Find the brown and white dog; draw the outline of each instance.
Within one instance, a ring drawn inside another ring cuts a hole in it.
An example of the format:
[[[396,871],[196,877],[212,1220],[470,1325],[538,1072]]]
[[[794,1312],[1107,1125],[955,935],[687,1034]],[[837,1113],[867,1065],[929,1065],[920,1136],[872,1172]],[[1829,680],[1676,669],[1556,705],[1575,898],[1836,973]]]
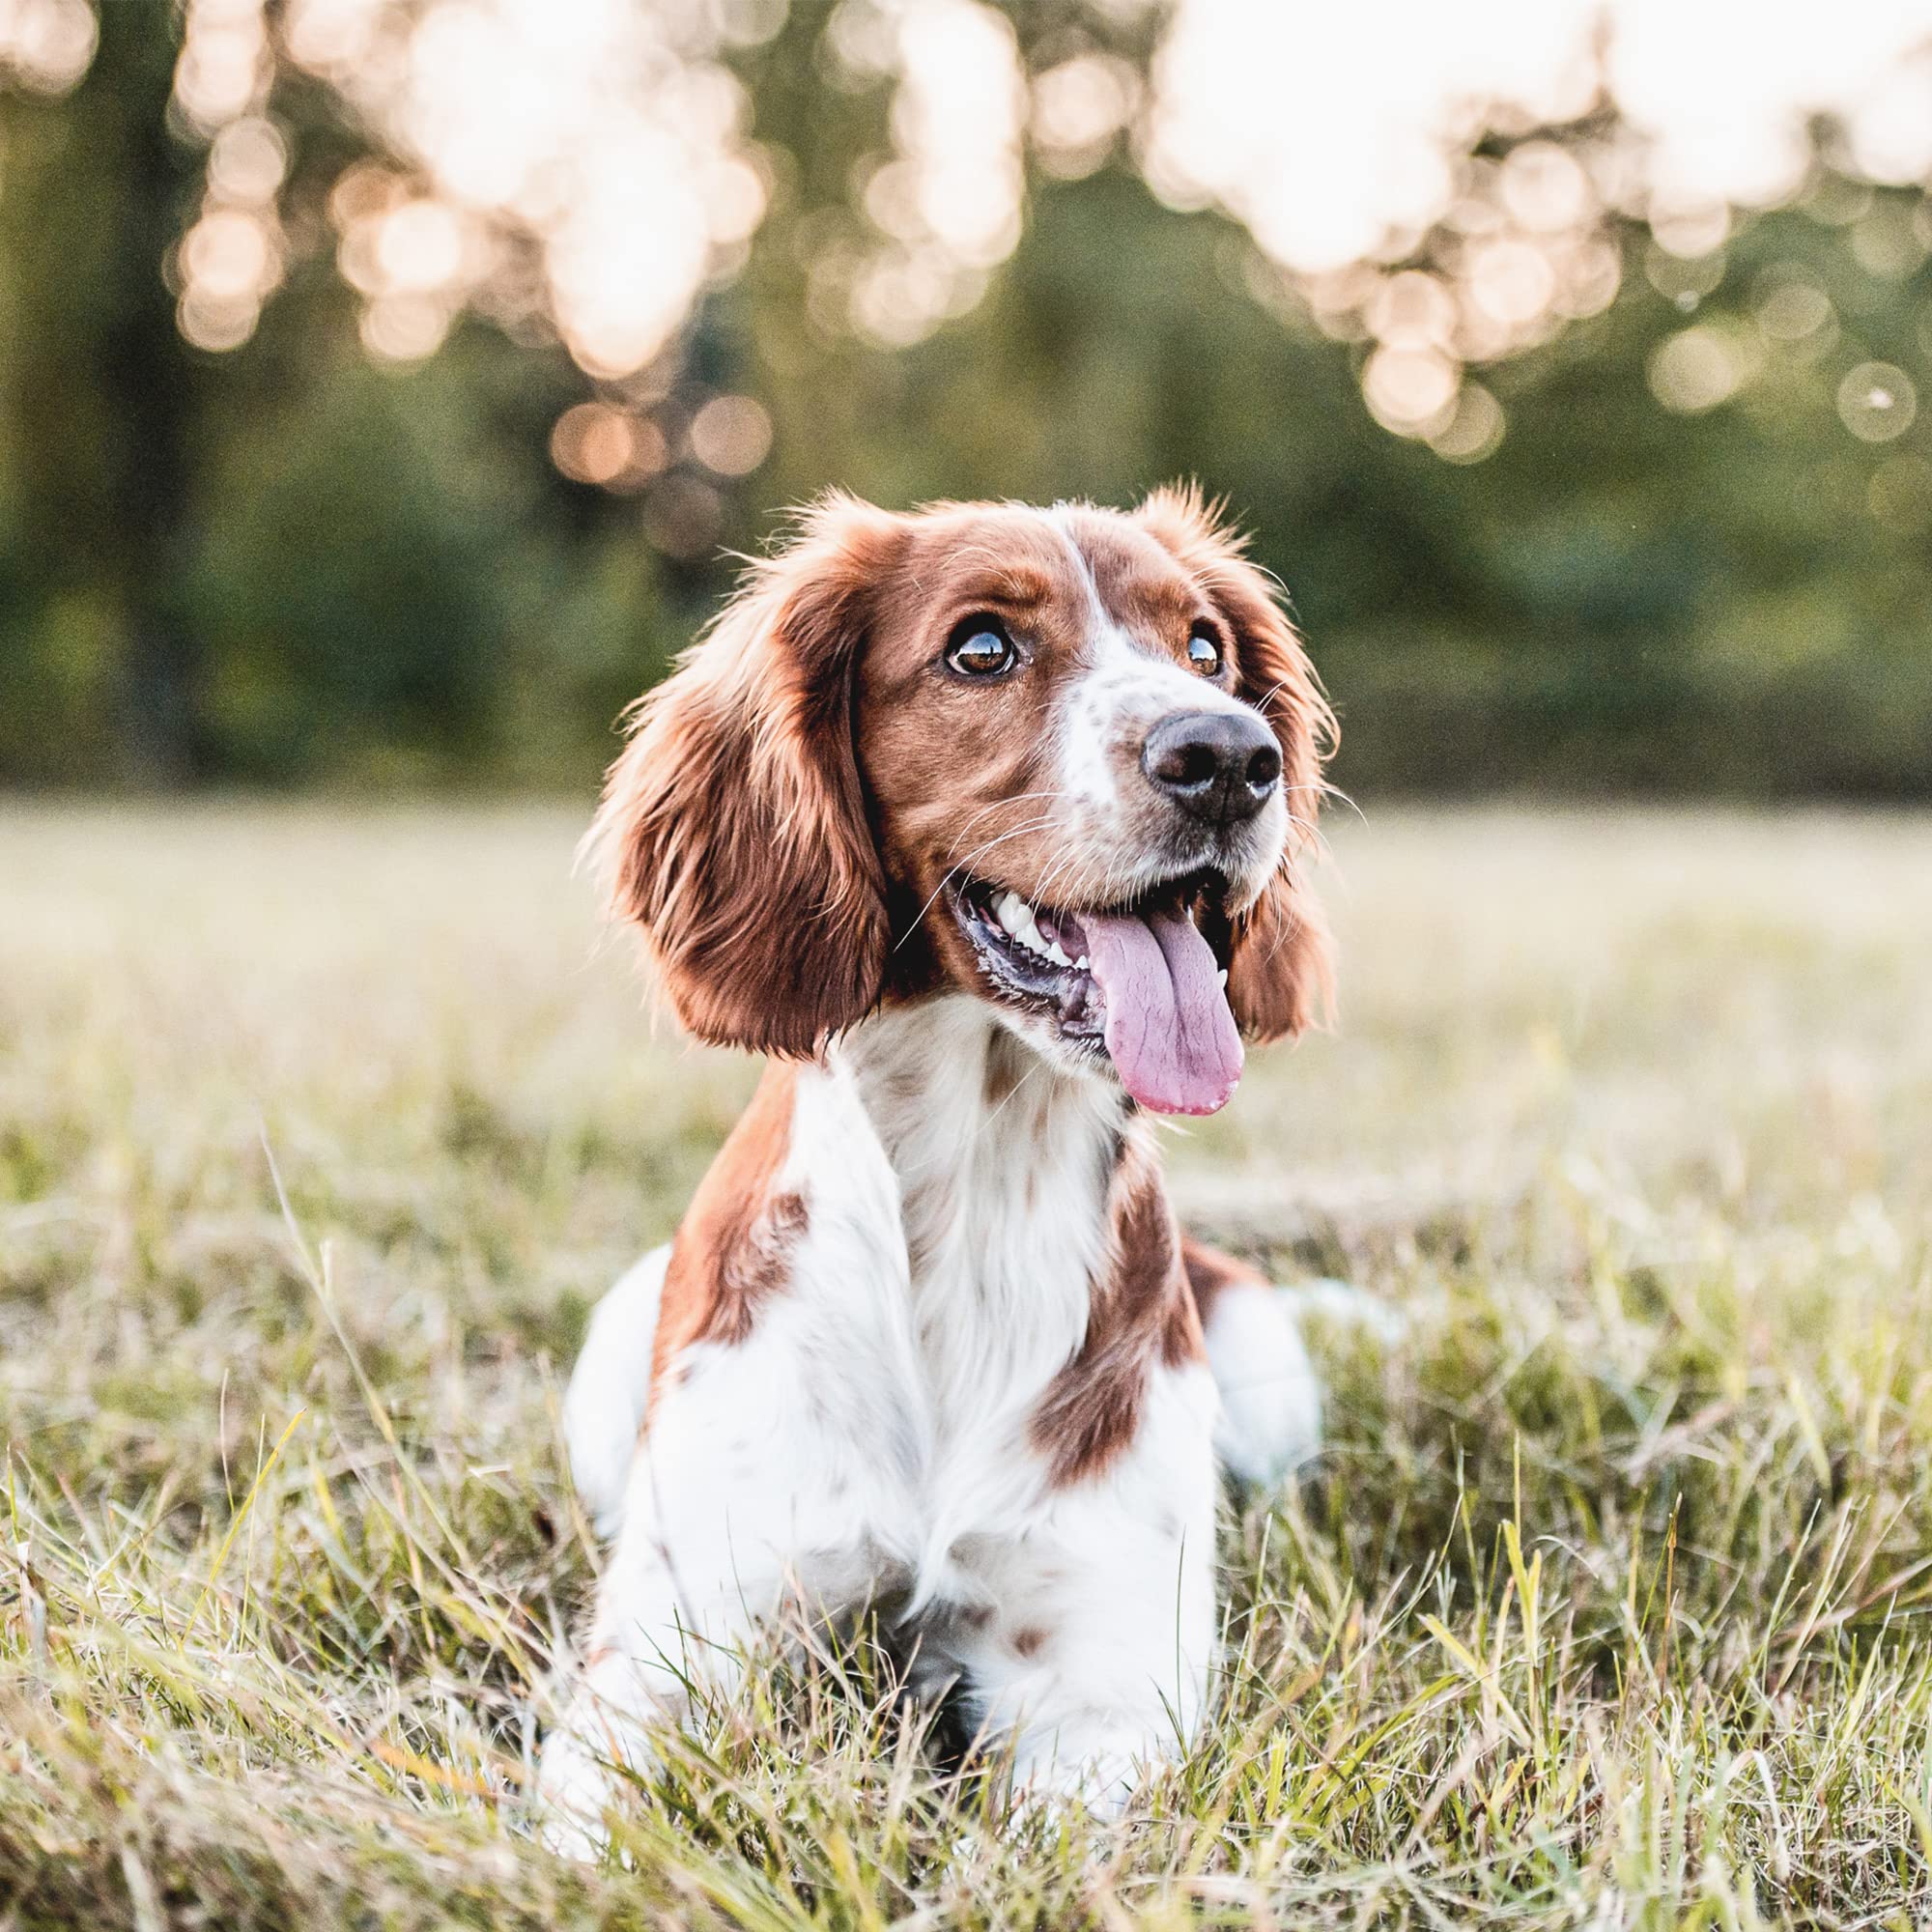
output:
[[[1326,998],[1325,930],[1296,867],[1312,841],[1328,713],[1298,642],[1260,574],[1192,492],[1160,491],[1129,515],[1084,506],[949,505],[895,516],[841,497],[815,507],[784,554],[762,565],[674,675],[641,701],[589,838],[616,914],[638,924],[676,1014],[699,1037],[770,1055],[764,1078],[668,1246],[643,1259],[600,1304],[570,1388],[565,1420],[576,1483],[615,1546],[601,1582],[584,1680],[539,1777],[551,1832],[594,1845],[611,1762],[640,1763],[649,1721],[675,1718],[693,1673],[728,1667],[756,1625],[787,1606],[829,1617],[873,1606],[924,1685],[952,1687],[976,1731],[1009,1747],[1019,1786],[1116,1808],[1144,1768],[1183,1745],[1203,1708],[1215,1644],[1215,1454],[1245,1477],[1275,1476],[1314,1444],[1320,1401],[1288,1300],[1248,1268],[1181,1236],[1163,1190],[1151,1115],[1212,1113],[1234,1093],[1247,1039],[1294,1034]]]

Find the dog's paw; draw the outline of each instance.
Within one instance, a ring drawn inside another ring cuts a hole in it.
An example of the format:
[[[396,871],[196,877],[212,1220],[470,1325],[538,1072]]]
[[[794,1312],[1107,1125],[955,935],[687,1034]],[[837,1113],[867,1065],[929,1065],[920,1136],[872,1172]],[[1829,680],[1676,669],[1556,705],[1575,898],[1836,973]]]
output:
[[[553,1853],[583,1863],[600,1860],[609,1844],[608,1808],[614,1795],[614,1781],[608,1766],[573,1732],[567,1729],[553,1732],[545,1743],[539,1762],[533,1815],[536,1837]]]

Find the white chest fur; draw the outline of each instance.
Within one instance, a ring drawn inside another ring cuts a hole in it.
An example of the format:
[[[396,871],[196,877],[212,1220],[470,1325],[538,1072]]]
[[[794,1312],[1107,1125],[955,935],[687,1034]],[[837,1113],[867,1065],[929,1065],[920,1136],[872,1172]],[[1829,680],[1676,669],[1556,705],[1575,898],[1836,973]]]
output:
[[[958,1551],[1022,1531],[1027,1513],[1040,1504],[1041,1466],[1027,1446],[1027,1428],[1047,1384],[1078,1350],[1086,1333],[1093,1281],[1106,1260],[1108,1185],[1127,1123],[1118,1094],[1052,1070],[989,1016],[983,1004],[964,999],[925,1006],[917,1015],[883,1014],[856,1032],[824,1068],[801,1075],[788,1171],[810,1202],[812,1230],[795,1291],[801,1307],[845,1338],[869,1397],[893,1417],[892,1494],[882,1496],[882,1539],[909,1568],[916,1600],[971,1589]]]

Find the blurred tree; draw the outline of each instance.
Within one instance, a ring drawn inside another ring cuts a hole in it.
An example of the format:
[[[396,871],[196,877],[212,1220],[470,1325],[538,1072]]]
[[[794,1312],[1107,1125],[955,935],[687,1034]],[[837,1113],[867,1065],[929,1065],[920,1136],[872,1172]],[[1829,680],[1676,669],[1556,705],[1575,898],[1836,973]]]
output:
[[[48,603],[43,653],[87,652],[105,628],[119,646],[89,694],[96,743],[110,738],[130,772],[153,781],[183,781],[209,770],[200,636],[185,604],[183,577],[193,543],[196,427],[207,408],[206,371],[180,336],[161,271],[199,180],[198,160],[167,132],[176,43],[166,10],[131,6],[107,10],[97,56],[81,84],[61,107],[23,103],[8,115],[10,190],[0,202],[13,295],[4,382],[14,470],[15,542],[37,559]],[[51,721],[20,721],[34,736]]]
[[[1293,272],[1260,247],[1235,189],[1175,183],[1149,128],[1166,14],[1065,0],[799,0],[597,12],[599,39],[536,34],[541,9],[421,7],[412,0],[223,0],[104,9],[97,51],[48,26],[89,20],[82,0],[30,0],[50,92],[0,91],[0,780],[582,784],[605,755],[612,714],[687,639],[781,505],[836,482],[895,503],[970,494],[1121,498],[1180,472],[1226,493],[1291,590],[1347,722],[1342,778],[1356,789],[1536,787],[1902,796],[1932,791],[1932,469],[1916,402],[1932,352],[1932,232],[1922,192],[1867,181],[1844,129],[1815,123],[1802,193],[1761,213],[1662,201],[1643,188],[1644,146],[1593,84],[1550,123],[1498,112],[1472,130],[1439,212],[1343,269]]]

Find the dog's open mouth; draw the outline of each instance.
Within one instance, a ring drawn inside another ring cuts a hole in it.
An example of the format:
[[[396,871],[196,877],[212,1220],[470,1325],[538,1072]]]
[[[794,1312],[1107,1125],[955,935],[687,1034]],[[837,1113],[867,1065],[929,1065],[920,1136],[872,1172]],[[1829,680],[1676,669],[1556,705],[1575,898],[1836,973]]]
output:
[[[1215,1112],[1231,1096],[1241,1070],[1243,1050],[1226,993],[1230,934],[1226,881],[1209,868],[1170,881],[1128,905],[1075,912],[1034,905],[1009,889],[975,879],[948,887],[948,901],[997,993],[1052,1020],[1063,1039],[1110,1058],[1122,1082],[1140,1104],[1159,1113],[1198,1115]]]

